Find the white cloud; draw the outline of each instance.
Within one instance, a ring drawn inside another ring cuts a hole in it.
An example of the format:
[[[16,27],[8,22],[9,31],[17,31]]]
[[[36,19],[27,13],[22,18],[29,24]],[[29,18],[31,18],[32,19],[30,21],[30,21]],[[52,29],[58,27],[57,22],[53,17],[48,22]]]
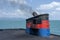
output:
[[[31,17],[32,9],[29,5],[25,4],[27,3],[26,0],[2,0],[0,2],[2,1],[2,3],[0,3],[0,4],[3,4],[1,5],[0,6],[0,18],[4,17],[9,18],[27,18]]]
[[[59,7],[57,8],[55,9],[59,11],[60,11],[60,7]]]
[[[21,4],[27,4],[26,0],[7,0],[9,1]]]
[[[50,13],[50,20],[60,20],[60,12],[59,12],[54,11]]]
[[[43,4],[38,7],[37,10],[46,10],[51,9],[58,6],[60,7],[60,2],[52,2],[48,4]]]
[[[26,18],[24,19],[31,17],[31,13],[30,15],[31,12],[26,11],[26,12],[19,9],[14,10],[16,11],[10,12],[0,11],[0,18]]]
[[[50,16],[50,20],[60,20],[59,15],[60,17],[60,2],[53,2],[55,1],[52,2],[47,4],[43,4],[38,7],[37,10],[42,13],[49,13],[50,14],[49,18]]]
[[[44,10],[53,8],[54,7],[50,4],[45,4],[47,5],[43,4],[45,5],[40,5],[40,7],[36,9],[39,10]]]

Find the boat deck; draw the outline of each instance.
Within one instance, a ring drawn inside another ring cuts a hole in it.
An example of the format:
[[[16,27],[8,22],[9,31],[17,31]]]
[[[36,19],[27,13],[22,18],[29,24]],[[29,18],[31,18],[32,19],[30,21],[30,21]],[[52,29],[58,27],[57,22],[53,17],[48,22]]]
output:
[[[0,40],[60,40],[60,36],[52,35],[49,37],[45,38],[38,36],[30,35],[25,33],[25,30],[0,30]]]

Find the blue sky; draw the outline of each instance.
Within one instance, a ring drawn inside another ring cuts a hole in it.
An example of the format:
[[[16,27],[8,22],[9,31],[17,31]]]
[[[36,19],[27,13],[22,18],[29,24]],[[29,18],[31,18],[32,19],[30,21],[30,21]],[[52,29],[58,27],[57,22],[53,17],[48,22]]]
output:
[[[52,20],[60,20],[60,0],[0,0],[0,18],[24,18],[22,19],[26,18],[24,19],[32,17],[31,13],[34,11],[35,11],[39,14],[43,14],[48,13],[49,15],[49,19]]]

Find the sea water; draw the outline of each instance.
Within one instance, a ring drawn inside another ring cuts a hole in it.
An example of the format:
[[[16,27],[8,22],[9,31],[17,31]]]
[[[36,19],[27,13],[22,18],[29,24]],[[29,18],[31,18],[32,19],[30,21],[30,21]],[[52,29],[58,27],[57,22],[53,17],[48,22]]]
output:
[[[26,20],[0,20],[0,29],[14,29],[21,28],[26,29]],[[60,35],[60,20],[50,20],[50,32],[53,34]]]
[[[24,25],[26,24],[25,20],[13,20],[15,21],[11,20],[0,20],[0,29],[12,29],[23,28],[25,29],[26,26]]]
[[[50,23],[50,32],[53,34],[60,35],[60,20],[51,20]]]

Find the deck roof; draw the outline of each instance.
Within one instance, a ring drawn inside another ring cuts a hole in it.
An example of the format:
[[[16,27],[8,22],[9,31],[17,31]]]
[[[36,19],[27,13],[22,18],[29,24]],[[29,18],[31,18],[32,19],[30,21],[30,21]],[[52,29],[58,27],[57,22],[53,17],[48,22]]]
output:
[[[18,30],[14,29],[16,30],[9,29],[11,30],[0,30],[0,40],[60,40],[60,36],[52,35],[51,36],[46,38],[38,36],[30,35],[25,33],[25,30],[19,30],[21,29]]]

